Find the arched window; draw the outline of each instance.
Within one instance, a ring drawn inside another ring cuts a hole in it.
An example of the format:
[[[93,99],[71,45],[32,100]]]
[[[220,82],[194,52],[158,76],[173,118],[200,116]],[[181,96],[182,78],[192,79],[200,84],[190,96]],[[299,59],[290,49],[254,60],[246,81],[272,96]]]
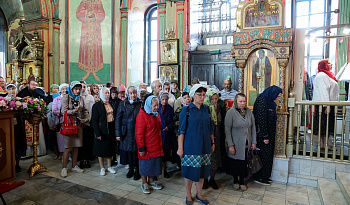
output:
[[[158,37],[158,21],[157,16],[158,16],[156,3],[155,5],[152,5],[146,10],[145,15],[145,45],[144,54],[145,52],[144,59],[144,81],[146,84],[150,84],[151,82],[157,78],[157,55],[158,47],[157,43]]]

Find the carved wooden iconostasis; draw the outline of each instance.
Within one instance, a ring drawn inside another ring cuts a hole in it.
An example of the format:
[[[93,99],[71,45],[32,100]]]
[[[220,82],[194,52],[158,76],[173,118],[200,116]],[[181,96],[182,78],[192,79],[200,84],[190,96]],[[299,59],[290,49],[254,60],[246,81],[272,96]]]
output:
[[[35,80],[38,84],[39,88],[43,86],[43,53],[44,43],[41,39],[38,32],[33,32],[32,34],[23,32],[22,27],[18,31],[15,36],[15,40],[13,44],[13,50],[14,56],[13,61],[13,65],[8,67],[12,69],[12,79],[17,81],[19,85],[23,83],[29,82],[29,80]]]
[[[277,103],[278,106],[277,111],[278,116],[276,134],[275,155],[279,157],[285,157],[286,151],[286,143],[288,118],[287,105],[289,78],[289,74],[287,66],[289,61],[290,53],[290,49],[292,45],[292,29],[284,29],[284,5],[282,1],[278,0],[255,0],[247,2],[240,2],[237,12],[237,22],[238,26],[237,31],[233,37],[232,53],[239,71],[239,92],[244,92],[247,96],[247,106],[252,109],[256,98],[266,88],[273,85],[281,87],[283,91],[283,95]]]

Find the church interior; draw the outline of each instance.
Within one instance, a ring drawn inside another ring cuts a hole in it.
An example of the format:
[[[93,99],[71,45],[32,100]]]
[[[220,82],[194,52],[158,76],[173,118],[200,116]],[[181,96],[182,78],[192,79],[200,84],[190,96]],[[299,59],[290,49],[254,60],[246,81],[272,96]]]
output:
[[[114,151],[111,170],[102,173],[99,157],[93,157],[85,167],[80,163],[78,171],[74,171],[74,148],[63,147],[63,152],[72,152],[65,175],[63,176],[64,157],[56,154],[60,142],[54,130],[56,148],[51,148],[51,128],[48,117],[37,122],[29,117],[25,122],[26,151],[18,158],[16,148],[16,133],[19,111],[5,108],[2,100],[10,96],[9,87],[14,86],[17,94],[23,89],[30,88],[32,81],[45,92],[42,96],[56,96],[52,88],[57,86],[57,92],[61,92],[61,85],[66,88],[68,97],[83,96],[72,94],[76,82],[90,94],[106,104],[103,88],[107,86],[111,98],[115,87],[117,93],[124,93],[115,112],[119,113],[123,101],[134,107],[129,90],[154,94],[160,81],[162,88],[171,85],[170,91],[165,91],[170,103],[174,83],[179,94],[173,100],[171,117],[176,113],[177,101],[181,106],[195,104],[197,90],[192,91],[198,84],[216,94],[226,116],[218,120],[223,114],[209,114],[210,119],[216,120],[213,126],[222,125],[220,150],[223,166],[216,169],[216,189],[212,181],[202,190],[200,181],[190,187],[194,204],[242,204],[345,205],[350,203],[350,100],[348,96],[350,77],[350,0],[0,0],[0,97],[0,135],[0,193],[2,204],[153,204],[190,204],[183,164],[163,160],[162,174],[155,176],[157,182],[163,186],[159,191],[156,186],[146,195],[143,180],[136,177],[137,170],[129,178],[130,170],[141,167],[142,149],[138,147],[140,160],[137,164],[123,163],[122,154]],[[245,150],[245,169],[249,171],[244,180],[244,188],[241,183],[237,189],[235,180],[227,171],[228,167],[226,159],[232,152],[227,137],[226,118],[231,110],[240,110],[235,95],[242,92],[246,102],[242,120],[248,120],[248,110],[255,114],[254,136],[262,132],[258,124],[257,103],[274,86],[281,90],[270,102],[268,114],[272,113],[272,142],[244,140]],[[271,159],[268,182],[256,180],[251,168],[257,163],[264,168],[265,156],[253,163],[247,154],[249,146],[257,144],[258,152],[265,153],[258,143],[272,144]],[[159,118],[164,117],[163,98],[161,93],[159,97]],[[187,94],[193,101],[187,105],[184,99]],[[147,107],[147,100],[138,96],[143,106]],[[174,135],[176,145],[180,137],[180,131]],[[217,109],[209,100],[208,110]],[[91,124],[90,137],[96,141]],[[181,116],[182,110],[176,126],[181,127]],[[171,155],[178,156],[175,147]],[[95,104],[89,112],[94,115]],[[197,198],[197,194],[202,195],[206,200]],[[135,156],[129,153],[127,161]],[[95,86],[102,91],[94,92]]]

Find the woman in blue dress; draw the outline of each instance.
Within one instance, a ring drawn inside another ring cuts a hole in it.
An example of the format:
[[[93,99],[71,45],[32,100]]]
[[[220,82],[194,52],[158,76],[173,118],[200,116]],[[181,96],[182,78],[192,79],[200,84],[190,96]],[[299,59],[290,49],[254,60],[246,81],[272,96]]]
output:
[[[178,155],[181,157],[181,173],[184,178],[187,195],[186,200],[186,204],[193,204],[191,193],[191,189],[193,181],[196,182],[197,193],[195,199],[203,204],[209,204],[208,200],[205,200],[202,194],[202,190],[204,179],[210,177],[210,154],[215,150],[214,139],[214,134],[209,108],[203,104],[205,98],[206,88],[200,84],[196,84],[191,88],[190,95],[192,102],[187,106],[183,108],[180,114],[179,119]]]

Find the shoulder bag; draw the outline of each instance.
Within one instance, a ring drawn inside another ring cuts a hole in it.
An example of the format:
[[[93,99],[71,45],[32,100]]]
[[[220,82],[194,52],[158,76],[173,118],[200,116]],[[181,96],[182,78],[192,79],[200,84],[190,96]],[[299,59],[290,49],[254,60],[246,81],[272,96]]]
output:
[[[69,136],[78,134],[78,127],[77,125],[74,121],[72,116],[70,116],[70,123],[68,123],[67,115],[67,111],[65,111],[64,116],[64,122],[61,127],[60,129],[60,133],[65,136]]]

